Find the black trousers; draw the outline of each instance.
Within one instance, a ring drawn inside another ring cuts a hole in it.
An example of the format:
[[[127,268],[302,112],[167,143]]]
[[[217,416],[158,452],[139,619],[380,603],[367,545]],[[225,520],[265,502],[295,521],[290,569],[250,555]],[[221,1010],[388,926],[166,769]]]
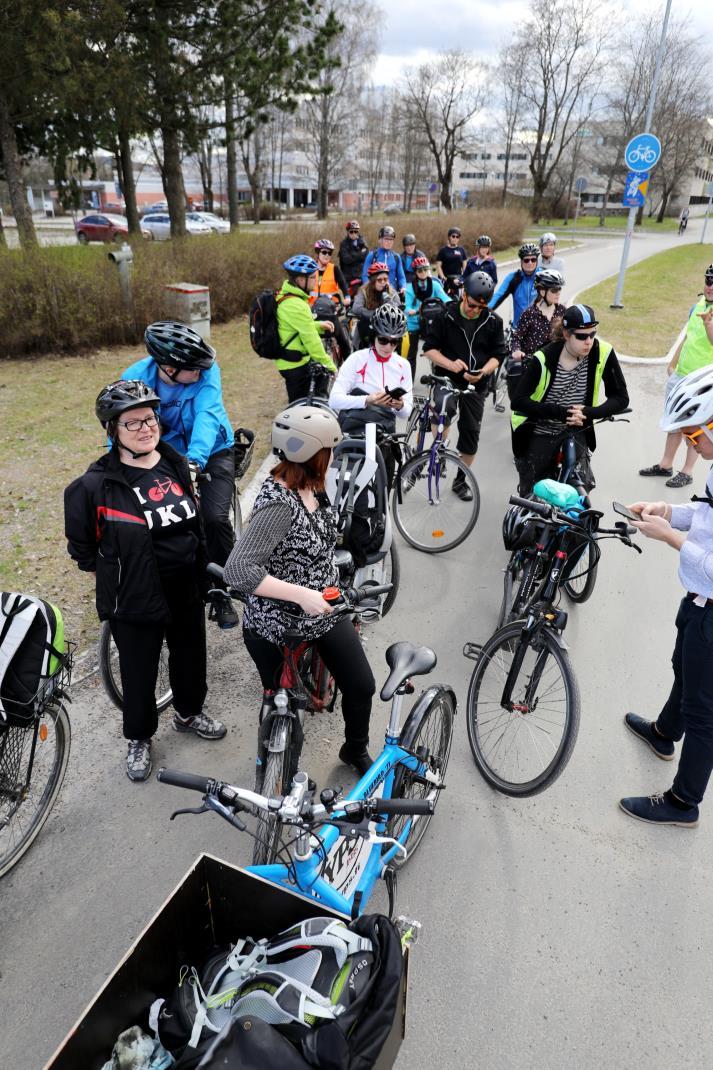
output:
[[[540,435],[532,434],[526,453],[522,456],[514,457],[519,477],[518,492],[521,496],[530,494],[535,483],[541,479],[554,477],[557,466],[557,457],[562,441],[559,435]],[[575,436],[577,460],[584,463],[588,456],[586,441],[582,432]]]
[[[677,636],[672,658],[674,681],[670,694],[656,722],[656,727],[665,738],[675,741],[683,740],[678,768],[672,787],[673,793],[685,803],[696,806],[703,799],[713,766],[713,676],[710,669],[713,664],[713,605],[696,606],[691,598],[685,597],[681,602],[676,619]]]
[[[308,362],[298,367],[281,370],[280,374],[285,381],[289,404],[307,396],[309,392],[311,379],[310,364],[315,362]],[[327,392],[322,384],[326,382],[328,374],[325,368],[323,372],[318,369],[318,377],[314,394],[319,397],[327,397]]]
[[[193,569],[161,579],[170,614],[170,622],[137,622],[118,619],[110,621],[111,631],[118,650],[123,698],[123,733],[126,739],[151,739],[158,727],[155,693],[160,653],[165,638],[169,651],[168,666],[175,710],[184,718],[200,713],[207,694],[205,612],[196,577]]]
[[[409,330],[409,347],[408,358],[411,368],[413,381],[415,383],[418,348],[420,340],[420,330],[413,331]]]
[[[358,635],[351,621],[343,618],[315,643],[325,664],[333,676],[342,695],[342,709],[345,725],[345,737],[349,742],[367,745],[369,736],[369,725],[372,701],[375,690],[375,680]],[[278,646],[246,628],[243,634],[246,647],[257,668],[264,689],[275,689],[278,685],[280,672],[283,662],[282,652]]]
[[[230,448],[217,452],[209,458],[204,470],[211,478],[200,481],[200,500],[209,560],[220,565],[225,564],[235,541],[231,515],[231,505],[235,476],[234,451]]]

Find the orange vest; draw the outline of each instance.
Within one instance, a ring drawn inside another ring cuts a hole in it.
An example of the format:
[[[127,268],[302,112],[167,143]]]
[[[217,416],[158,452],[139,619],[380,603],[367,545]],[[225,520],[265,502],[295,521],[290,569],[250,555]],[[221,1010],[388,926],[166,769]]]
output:
[[[320,295],[325,295],[331,296],[339,294],[339,288],[335,276],[334,265],[329,262],[323,272],[317,272],[317,283],[316,288],[309,297],[309,302],[312,306]]]

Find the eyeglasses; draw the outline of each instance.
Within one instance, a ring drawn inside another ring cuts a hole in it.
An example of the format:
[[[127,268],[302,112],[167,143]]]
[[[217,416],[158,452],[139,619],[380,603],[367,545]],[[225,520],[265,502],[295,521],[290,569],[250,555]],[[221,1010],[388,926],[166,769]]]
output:
[[[144,419],[132,419],[119,423],[118,426],[123,427],[128,431],[133,432],[139,432],[144,425],[151,430],[155,428],[159,425],[159,420],[154,414]]]
[[[383,336],[377,336],[376,341],[380,344],[385,346],[386,345],[397,346],[400,340],[399,338],[394,338]]]
[[[381,240],[384,241],[393,241],[396,239],[392,236],[383,236]]]
[[[430,268],[425,267],[421,267],[416,269],[416,273],[419,274],[429,274],[430,272]]]
[[[537,263],[538,258],[536,257],[526,257],[522,258],[522,263]]]
[[[593,340],[596,336],[597,332],[593,331],[588,333],[582,332],[573,331],[572,336],[579,341]]]
[[[555,293],[561,293],[561,287],[548,287],[546,291],[546,292]]]
[[[481,308],[487,306],[487,300],[483,298],[476,298],[472,299],[468,296],[466,296],[465,299],[467,307],[471,309]]]
[[[682,432],[684,438],[694,444],[699,438],[705,434],[705,430],[706,429],[713,430],[713,421],[705,425],[705,429],[703,426],[691,433]]]

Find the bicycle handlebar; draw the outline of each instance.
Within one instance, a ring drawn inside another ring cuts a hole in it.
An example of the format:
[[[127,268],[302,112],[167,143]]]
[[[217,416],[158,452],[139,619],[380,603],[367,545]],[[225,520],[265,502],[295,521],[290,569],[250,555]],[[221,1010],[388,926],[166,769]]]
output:
[[[439,376],[431,374],[421,376],[420,381],[421,385],[437,385],[444,386],[454,394],[474,393],[476,390],[476,384],[469,384],[464,388],[456,386],[450,378],[446,376]]]
[[[183,771],[160,768],[157,774],[157,778],[160,782],[189,790],[194,790],[204,794],[212,793],[218,785],[218,782],[210,778]]]
[[[576,516],[572,516],[554,506],[513,495],[509,499],[509,504],[524,508],[541,516],[548,522],[560,524],[568,524],[572,526],[579,526],[581,519],[587,516],[601,517],[605,515],[599,511],[591,509],[583,510]],[[630,542],[629,536],[636,533],[636,529],[623,522],[617,522],[614,529],[599,528],[593,532],[581,532],[593,542],[600,536],[612,536],[617,538],[641,553],[641,548]]]

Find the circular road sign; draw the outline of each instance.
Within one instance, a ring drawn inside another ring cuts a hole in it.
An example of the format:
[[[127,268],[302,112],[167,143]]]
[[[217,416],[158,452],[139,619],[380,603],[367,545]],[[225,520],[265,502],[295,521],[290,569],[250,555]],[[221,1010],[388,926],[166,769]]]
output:
[[[587,178],[581,177],[576,180],[575,187],[575,191],[578,193],[582,193],[586,191],[588,185]]]
[[[626,165],[631,171],[644,171],[652,169],[659,161],[661,154],[661,144],[658,138],[650,133],[642,133],[632,138],[626,146],[624,157]]]

